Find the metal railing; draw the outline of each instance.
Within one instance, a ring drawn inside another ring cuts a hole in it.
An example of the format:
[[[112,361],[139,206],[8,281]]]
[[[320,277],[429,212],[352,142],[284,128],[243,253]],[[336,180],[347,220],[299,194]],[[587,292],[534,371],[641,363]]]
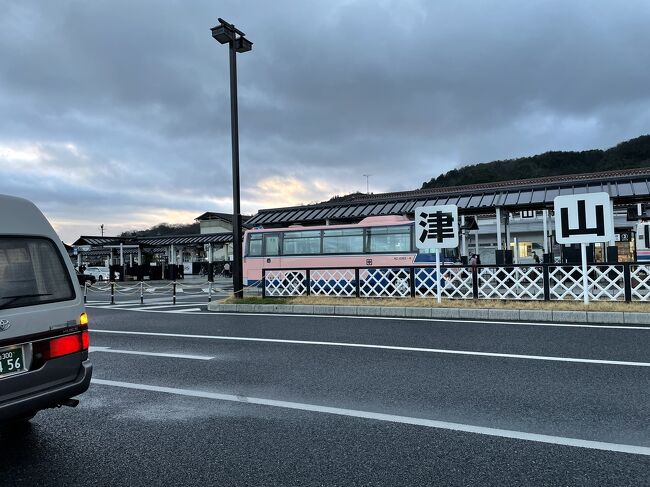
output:
[[[275,268],[262,270],[262,297],[319,295],[337,297],[400,298],[411,297],[424,298],[436,296],[438,281],[435,267],[411,266],[392,266],[388,267],[333,267],[285,269]],[[521,264],[500,266],[492,265],[471,266],[453,265],[442,265],[440,283],[442,298],[453,299],[543,300],[581,300],[584,296],[581,266],[550,264]],[[636,263],[617,263],[613,264],[590,264],[587,269],[587,291],[590,301],[650,301],[650,264]]]
[[[145,297],[162,296],[171,297],[172,304],[176,304],[176,299],[178,295],[199,295],[207,297],[207,302],[211,302],[214,290],[212,281],[191,284],[179,283],[175,281],[171,282],[152,285],[142,281],[136,283],[131,285],[113,281],[107,281],[101,283],[90,285],[85,281],[83,291],[84,303],[87,303],[88,294],[104,294],[108,293],[110,297],[110,304],[115,304],[116,300],[116,296],[139,296],[140,304],[145,304]]]

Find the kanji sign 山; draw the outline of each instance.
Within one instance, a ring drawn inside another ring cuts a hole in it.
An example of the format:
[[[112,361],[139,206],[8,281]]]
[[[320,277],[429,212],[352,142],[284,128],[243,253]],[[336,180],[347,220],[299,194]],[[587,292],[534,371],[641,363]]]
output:
[[[428,249],[453,248],[458,246],[458,209],[456,205],[442,205],[438,206],[430,206],[420,207],[415,209],[415,216],[416,220],[415,227],[416,246],[420,249]]]
[[[559,244],[606,242],[613,241],[615,237],[614,232],[613,213],[609,194],[604,192],[585,194],[558,196],[554,200],[556,239]]]

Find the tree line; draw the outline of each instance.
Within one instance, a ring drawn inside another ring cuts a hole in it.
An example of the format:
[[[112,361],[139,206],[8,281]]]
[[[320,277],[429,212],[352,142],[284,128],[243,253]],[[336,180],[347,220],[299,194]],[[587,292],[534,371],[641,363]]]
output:
[[[536,178],[634,168],[650,167],[650,135],[645,135],[621,143],[606,150],[566,151],[555,151],[533,156],[468,165],[447,172],[431,179],[422,185],[422,189],[456,186],[484,183]]]

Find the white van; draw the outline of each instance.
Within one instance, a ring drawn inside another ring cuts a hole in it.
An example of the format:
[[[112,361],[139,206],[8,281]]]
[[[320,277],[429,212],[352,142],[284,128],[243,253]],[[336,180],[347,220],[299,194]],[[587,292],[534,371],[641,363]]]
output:
[[[24,199],[0,195],[0,423],[4,424],[29,419],[40,410],[63,405],[74,406],[79,402],[73,397],[87,390],[91,380],[92,366],[88,359],[88,320],[74,269],[61,241],[47,220],[34,204]]]

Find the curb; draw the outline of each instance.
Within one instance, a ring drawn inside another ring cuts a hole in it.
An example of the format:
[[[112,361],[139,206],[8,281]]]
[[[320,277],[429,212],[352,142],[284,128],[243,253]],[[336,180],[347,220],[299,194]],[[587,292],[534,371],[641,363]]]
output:
[[[507,321],[524,321],[571,323],[596,323],[642,325],[650,325],[650,313],[634,312],[570,311],[510,309],[402,307],[358,306],[334,305],[294,305],[272,304],[222,304],[213,302],[208,305],[208,311],[228,313],[236,312],[245,313],[267,313],[313,315],[328,315],[376,317],[455,319]]]

